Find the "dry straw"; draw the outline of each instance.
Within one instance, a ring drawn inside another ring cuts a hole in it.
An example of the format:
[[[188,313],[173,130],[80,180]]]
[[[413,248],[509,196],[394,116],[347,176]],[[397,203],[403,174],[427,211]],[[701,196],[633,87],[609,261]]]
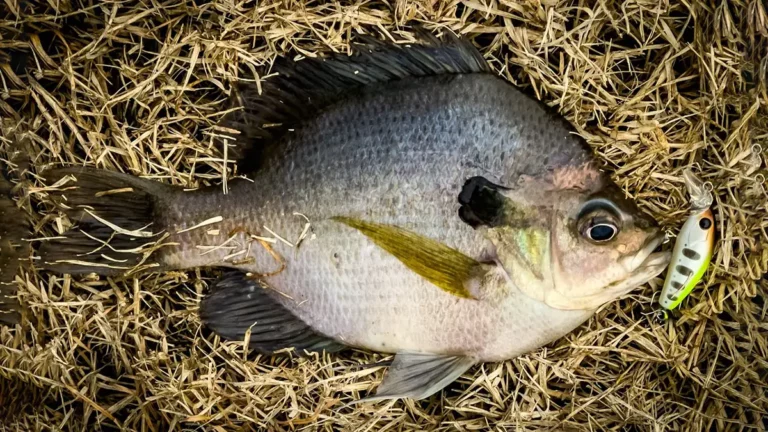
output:
[[[617,183],[674,233],[688,213],[681,168],[691,166],[714,186],[718,238],[713,264],[701,288],[682,304],[683,318],[660,325],[649,316],[660,288],[660,279],[607,306],[579,330],[541,350],[513,361],[476,367],[436,397],[421,402],[405,401],[348,407],[344,404],[375,387],[384,369],[358,367],[387,359],[364,351],[312,358],[248,358],[238,344],[222,343],[201,329],[196,310],[214,275],[199,271],[166,273],[125,279],[75,278],[28,270],[17,277],[27,320],[22,327],[0,329],[0,431],[87,430],[361,430],[765,430],[768,410],[768,306],[765,274],[768,266],[768,188],[765,183],[768,140],[768,12],[762,0],[613,0],[595,1],[521,0],[301,2],[287,0],[151,1],[4,0],[0,9],[0,111],[4,120],[0,148],[3,158],[18,144],[33,156],[27,164],[2,163],[17,183],[18,205],[34,220],[34,244],[61,233],[67,222],[52,209],[38,174],[51,165],[74,164],[118,170],[185,187],[220,184],[238,173],[215,139],[228,132],[215,126],[225,111],[224,101],[235,80],[263,80],[275,56],[311,56],[322,50],[348,51],[350,38],[362,32],[401,41],[411,37],[403,25],[417,21],[436,33],[451,30],[472,40],[497,72],[548,103],[574,123],[611,170]]]

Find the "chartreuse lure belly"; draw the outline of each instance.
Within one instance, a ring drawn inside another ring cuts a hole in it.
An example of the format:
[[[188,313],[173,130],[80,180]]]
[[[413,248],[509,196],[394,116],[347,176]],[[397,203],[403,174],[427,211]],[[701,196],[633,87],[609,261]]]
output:
[[[677,238],[659,303],[665,310],[675,310],[692,291],[701,279],[709,266],[713,252],[715,227],[713,215],[710,208],[712,201],[712,196],[701,181],[691,171],[686,169],[683,174],[691,197],[693,211],[683,226]]]

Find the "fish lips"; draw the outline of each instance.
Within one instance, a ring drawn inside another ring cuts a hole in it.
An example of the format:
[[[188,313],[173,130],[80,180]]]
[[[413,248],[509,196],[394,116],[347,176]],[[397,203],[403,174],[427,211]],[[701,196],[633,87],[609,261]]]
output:
[[[653,274],[647,278],[649,280],[661,272],[668,264],[671,258],[671,253],[667,251],[653,252],[659,248],[666,238],[665,234],[661,233],[649,238],[641,249],[636,253],[632,255],[619,258],[619,262],[633,277],[636,273]]]
[[[623,257],[618,261],[630,273],[628,277],[621,281],[615,283],[608,287],[611,292],[615,293],[617,297],[625,294],[631,291],[635,288],[649,281],[660,274],[668,265],[671,259],[671,252],[667,251],[654,252],[660,246],[666,238],[666,234],[659,234],[649,239],[640,251],[630,256]]]

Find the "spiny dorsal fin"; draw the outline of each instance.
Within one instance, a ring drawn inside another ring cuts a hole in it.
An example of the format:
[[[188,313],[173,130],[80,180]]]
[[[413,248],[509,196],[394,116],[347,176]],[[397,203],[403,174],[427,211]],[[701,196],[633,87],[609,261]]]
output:
[[[488,64],[479,52],[467,41],[449,33],[441,40],[426,31],[418,31],[418,42],[402,45],[380,41],[370,37],[358,36],[352,55],[332,53],[318,58],[308,58],[298,61],[278,59],[272,69],[279,75],[264,80],[261,95],[254,83],[240,84],[235,95],[234,105],[243,109],[234,112],[222,121],[222,125],[240,131],[236,145],[232,146],[229,155],[235,159],[252,158],[269,143],[278,140],[288,129],[295,128],[302,120],[313,117],[317,112],[349,95],[356,90],[377,84],[413,77],[491,72]],[[254,167],[248,164],[240,164],[246,169]]]

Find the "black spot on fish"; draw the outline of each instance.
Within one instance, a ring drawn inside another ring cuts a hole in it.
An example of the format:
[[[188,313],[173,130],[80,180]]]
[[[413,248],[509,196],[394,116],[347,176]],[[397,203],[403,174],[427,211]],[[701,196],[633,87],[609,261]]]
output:
[[[695,272],[689,268],[685,266],[681,265],[676,265],[675,270],[685,276],[690,276]]]
[[[467,207],[461,206],[458,212],[459,218],[465,223],[469,225],[474,228],[475,228],[483,224],[483,221],[476,217],[472,211]]]
[[[677,296],[675,296],[671,294],[667,295],[667,297],[670,301],[674,301],[673,302],[677,300]]]
[[[693,250],[688,248],[684,248],[681,253],[686,257],[693,260],[699,260],[702,256],[697,252]]]
[[[680,282],[676,281],[672,281],[671,284],[671,285],[674,289],[678,289],[678,290],[682,288],[682,284]]]
[[[499,191],[508,189],[495,184],[480,176],[476,176],[467,180],[463,186],[458,198],[458,202],[462,205],[459,210],[459,216],[462,221],[475,228],[481,225],[492,227],[500,225],[503,214],[503,208],[505,199]]]

